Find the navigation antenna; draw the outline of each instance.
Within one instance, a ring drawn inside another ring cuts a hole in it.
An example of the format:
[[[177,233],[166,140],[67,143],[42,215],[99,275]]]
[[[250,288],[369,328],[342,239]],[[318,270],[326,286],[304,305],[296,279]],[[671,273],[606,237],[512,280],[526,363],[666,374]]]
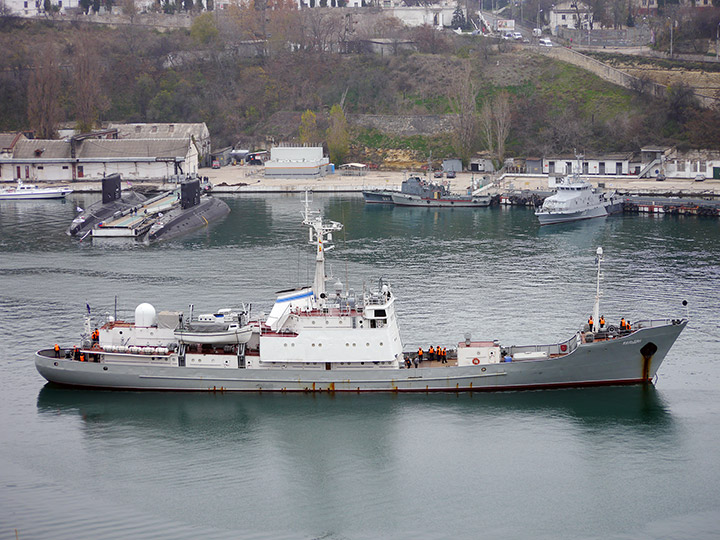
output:
[[[332,244],[332,232],[341,230],[343,227],[342,223],[331,221],[323,222],[320,210],[310,210],[310,203],[309,192],[305,191],[305,207],[303,224],[309,226],[309,243],[316,246],[316,265],[313,291],[317,302],[321,306],[325,304],[326,294],[326,290],[325,283],[326,279],[325,268],[325,252],[335,248]]]
[[[590,331],[597,332],[599,327],[598,323],[600,315],[600,296],[601,298],[600,282],[602,277],[601,268],[601,263],[603,259],[603,251],[602,247],[598,247],[596,253],[597,275],[596,296],[593,313],[593,326]]]

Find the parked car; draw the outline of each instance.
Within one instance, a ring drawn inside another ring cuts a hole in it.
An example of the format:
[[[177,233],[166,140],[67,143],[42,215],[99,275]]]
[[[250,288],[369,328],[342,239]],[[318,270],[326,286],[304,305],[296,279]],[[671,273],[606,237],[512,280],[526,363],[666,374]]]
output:
[[[453,170],[451,170],[446,173],[446,177],[449,179],[454,178],[456,178],[456,172]]]
[[[220,169],[220,164],[218,160],[213,160],[212,165],[212,169]]]
[[[540,38],[538,42],[540,46],[551,47],[552,47],[552,42],[547,38]]]
[[[656,177],[656,181],[664,181],[666,177],[665,176],[663,173],[658,173]]]
[[[502,35],[502,39],[505,40],[513,40],[514,38],[513,34],[510,32],[506,32],[506,33]]]
[[[523,36],[521,32],[513,32],[512,35],[514,40],[521,41],[523,40]]]
[[[436,170],[438,171],[434,171],[434,177],[437,178],[441,178],[445,175],[444,174],[442,170]]]
[[[695,178],[694,181],[697,182],[701,182],[705,181],[706,177],[702,174],[698,174]]]

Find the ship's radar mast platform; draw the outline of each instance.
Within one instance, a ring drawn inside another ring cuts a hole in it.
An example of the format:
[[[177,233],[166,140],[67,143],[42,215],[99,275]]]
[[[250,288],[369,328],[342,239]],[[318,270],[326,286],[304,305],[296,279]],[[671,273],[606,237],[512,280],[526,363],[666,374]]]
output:
[[[340,230],[344,227],[341,223],[333,221],[323,221],[321,212],[318,210],[311,210],[310,206],[311,202],[308,190],[305,193],[305,207],[303,215],[303,225],[309,226],[309,243],[316,246],[316,268],[313,289],[317,303],[321,306],[325,305],[326,301],[326,295],[325,252],[334,248],[332,241],[332,233]]]

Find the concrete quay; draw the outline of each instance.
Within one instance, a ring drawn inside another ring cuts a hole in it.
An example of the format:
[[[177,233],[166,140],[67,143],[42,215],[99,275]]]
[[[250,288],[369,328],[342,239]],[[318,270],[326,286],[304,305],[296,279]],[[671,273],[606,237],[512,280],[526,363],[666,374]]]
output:
[[[371,189],[398,189],[405,178],[411,174],[423,174],[418,172],[384,171],[370,171],[361,176],[343,175],[339,172],[319,178],[310,179],[266,178],[260,166],[227,166],[220,169],[200,169],[200,176],[206,176],[213,185],[213,192],[220,194],[299,193],[306,191],[336,193],[358,192]],[[629,196],[635,195],[708,198],[720,197],[720,180],[710,179],[697,183],[691,178],[660,181],[629,176],[591,176],[585,177],[591,184]],[[495,179],[496,186],[490,191],[495,194],[508,194],[519,191],[548,191],[548,175],[513,174],[509,173]],[[486,185],[493,178],[490,174],[463,172],[453,179],[442,178],[442,181],[449,182],[451,190],[458,193],[465,193],[475,179]],[[175,188],[177,184],[146,180],[123,179],[123,189],[127,189],[127,183],[140,190],[152,190],[163,191]],[[99,192],[101,188],[100,180],[67,182],[76,192]]]

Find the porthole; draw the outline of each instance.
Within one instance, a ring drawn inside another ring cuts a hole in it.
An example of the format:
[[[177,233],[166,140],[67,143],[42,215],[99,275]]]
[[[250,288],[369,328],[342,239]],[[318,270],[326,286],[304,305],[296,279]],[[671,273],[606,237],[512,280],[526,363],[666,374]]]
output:
[[[285,342],[284,347],[287,347],[289,345],[286,343]]]
[[[322,343],[320,343],[319,342],[318,347],[322,347]]]
[[[486,367],[482,367],[481,370],[483,372],[485,372],[487,368]]]
[[[107,371],[108,369],[107,365],[106,367],[105,365],[103,368],[104,371]]]
[[[356,347],[356,343],[353,343],[352,346],[355,347]]]
[[[317,345],[314,343],[312,343],[312,347],[315,347]]]
[[[379,345],[382,346],[383,346],[383,342],[380,342]]]
[[[368,341],[366,344],[366,347],[369,347],[370,345],[370,344]]]

